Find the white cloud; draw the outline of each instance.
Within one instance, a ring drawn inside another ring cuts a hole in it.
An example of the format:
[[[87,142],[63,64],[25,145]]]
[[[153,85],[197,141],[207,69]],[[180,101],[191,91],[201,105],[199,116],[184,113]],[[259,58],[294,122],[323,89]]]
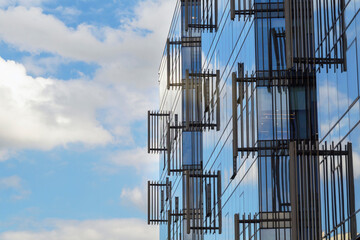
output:
[[[126,205],[132,205],[144,212],[146,212],[147,207],[146,194],[146,190],[145,186],[140,187],[130,188],[124,188],[121,193],[121,197],[120,195],[123,204]]]
[[[75,8],[59,6],[54,10],[65,16],[70,16],[68,17],[76,16],[81,14],[81,11]]]
[[[67,27],[64,23],[55,17],[44,13],[41,8],[30,8],[15,5],[4,10],[0,10],[0,39],[22,51],[30,52],[32,57],[44,52],[53,53],[43,58],[23,58],[23,63],[34,76],[54,72],[59,64],[75,61],[93,62],[100,66],[93,80],[73,80],[63,81],[54,79],[34,78],[27,75],[24,66],[10,61],[0,61],[3,70],[0,73],[0,100],[6,104],[0,105],[0,123],[3,127],[0,131],[0,159],[5,159],[9,152],[20,149],[34,149],[49,150],[57,146],[66,146],[71,143],[81,143],[92,146],[101,144],[112,143],[134,145],[134,132],[137,121],[145,122],[147,110],[153,109],[158,99],[157,85],[158,67],[176,1],[162,0],[146,0],[140,2],[134,9],[135,17],[123,21],[118,29],[80,24],[74,28]],[[133,158],[132,164],[120,159],[121,154],[134,155],[128,151],[117,154],[118,159],[111,158],[111,163],[117,166],[123,165],[139,167],[143,162],[149,162],[145,150],[140,157],[137,149],[129,151],[135,152],[142,162]],[[137,139],[141,138],[145,131],[141,131]],[[155,15],[154,12],[163,12]]]
[[[104,144],[108,143],[112,140],[112,136],[99,123],[96,118],[96,111],[105,105],[106,101],[106,90],[93,83],[79,80],[63,81],[53,79],[33,78],[27,75],[24,67],[12,61],[5,61],[0,58],[0,100],[2,103],[0,106],[0,124],[2,127],[0,131],[0,143],[2,149],[27,149],[32,148],[45,150],[49,150],[58,145],[65,145],[71,143],[82,143],[91,145]]]
[[[17,176],[13,176],[9,177],[0,179],[0,189],[6,189],[10,188],[17,189],[21,188],[21,178],[20,178]]]
[[[67,221],[55,220],[47,224],[52,225],[51,230],[37,231],[38,232],[33,231],[5,232],[0,235],[0,239],[5,240],[106,240],[117,240],[121,239],[132,240],[139,240],[158,239],[158,228],[152,226],[148,226],[144,221],[137,219],[112,219],[108,220],[98,220],[76,221]]]
[[[12,192],[11,196],[9,197],[13,200],[21,200],[27,197],[31,192],[23,187],[22,179],[19,177],[15,175],[16,176],[12,176],[0,179],[0,191],[3,190],[11,190]]]
[[[67,63],[69,63],[69,61],[59,56],[54,56],[39,58],[34,57],[36,56],[27,56],[22,58],[22,63],[25,67],[28,73],[33,75],[36,76],[41,76],[47,74],[45,73],[49,74],[54,75],[56,72],[60,64]]]
[[[15,7],[0,11],[0,38],[21,50],[33,53],[48,52],[74,60],[97,63],[103,67],[98,72],[95,79],[103,81],[120,82],[130,84],[142,83],[136,87],[148,86],[156,84],[157,71],[174,7],[176,1],[162,0],[141,1],[135,9],[135,18],[124,20],[121,26],[117,29],[106,27],[99,28],[91,25],[83,24],[78,25],[75,29],[67,27],[63,22],[51,15],[44,14],[41,8],[26,8],[22,6]],[[159,11],[163,14],[153,14]]]
[[[131,167],[135,168],[138,173],[145,174],[152,174],[158,170],[159,155],[155,154],[147,154],[147,148],[142,148],[138,147],[133,149],[125,150],[120,150],[116,152],[112,152],[104,161],[101,165],[97,165],[96,168],[98,171],[107,173],[112,174],[116,173],[124,167]]]

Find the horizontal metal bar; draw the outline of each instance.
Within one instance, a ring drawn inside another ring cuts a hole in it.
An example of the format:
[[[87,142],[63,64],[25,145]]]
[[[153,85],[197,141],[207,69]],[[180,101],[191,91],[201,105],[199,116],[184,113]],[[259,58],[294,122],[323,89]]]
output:
[[[207,25],[203,24],[188,24],[189,29],[190,28],[194,28],[207,29],[215,29],[218,27],[215,25],[211,24]]]
[[[168,116],[169,118],[170,114],[171,113],[156,113],[150,112],[150,116]]]
[[[328,156],[345,156],[349,154],[349,152],[347,151],[341,150],[343,151],[337,150],[307,150],[297,149],[298,153],[302,155],[303,154],[308,155],[312,154],[310,155]]]
[[[169,44],[175,45],[190,44],[195,43],[195,44],[197,43],[201,44],[201,40],[182,40],[178,41],[169,41]]]
[[[193,178],[217,178],[218,175],[216,174],[199,174],[193,173],[195,174],[190,173],[189,176]]]
[[[151,183],[150,181],[150,186],[167,186],[167,184],[157,183]]]
[[[170,213],[170,215],[174,217],[179,216],[177,217],[182,216],[186,216],[186,214],[184,213]]]
[[[255,9],[239,10],[235,10],[235,14],[238,15],[253,15],[257,13],[266,13],[277,12],[281,13],[284,12],[284,8],[280,8],[278,9]]]
[[[342,64],[344,63],[344,59],[326,58],[294,58],[294,63],[314,64]]]
[[[189,76],[192,77],[217,77],[217,74],[215,73],[189,73]]]
[[[278,218],[280,219],[253,219],[241,220],[237,221],[240,223],[238,224],[254,223],[261,223],[265,222],[269,223],[274,222],[282,222],[291,221],[291,218],[286,218],[282,219]]]
[[[169,221],[167,220],[159,220],[161,219],[158,220],[154,219],[150,219],[150,223],[154,222],[157,223],[166,223]]]
[[[238,148],[238,151],[241,152],[255,152],[259,151],[274,150],[286,150],[289,148],[286,146],[272,146],[274,147],[268,146],[270,147],[250,147]]]
[[[150,151],[165,151],[168,149],[166,148],[150,148]]]
[[[198,226],[200,227],[190,227],[190,229],[195,230],[217,230],[221,228],[217,227],[202,227]]]

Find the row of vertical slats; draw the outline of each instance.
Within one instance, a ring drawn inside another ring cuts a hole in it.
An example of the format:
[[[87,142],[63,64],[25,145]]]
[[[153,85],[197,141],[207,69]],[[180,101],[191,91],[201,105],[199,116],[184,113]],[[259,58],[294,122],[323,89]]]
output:
[[[286,35],[287,55],[287,67],[290,68],[294,67],[298,70],[306,70],[313,71],[315,64],[325,67],[327,71],[333,67],[335,71],[340,65],[342,71],[346,71],[346,49],[347,43],[345,29],[345,0],[291,0],[285,2]],[[315,22],[317,29],[315,33],[315,29]],[[315,47],[315,38],[317,44]]]
[[[162,224],[167,223],[168,219],[167,212],[165,208],[167,207],[171,210],[171,183],[167,178],[166,183],[153,182],[149,181],[148,182],[148,224]],[[165,204],[166,201],[169,204]]]
[[[170,122],[169,124],[168,122],[168,127],[167,140],[169,144],[168,146],[169,146],[167,150],[167,170],[169,176],[172,173],[179,175],[183,171],[182,166],[182,131],[180,131],[180,126],[178,120],[178,116],[176,113],[175,116],[174,126],[171,126]]]
[[[335,147],[333,142],[329,147],[326,142],[322,149],[326,151],[330,150],[330,154],[322,159],[320,168],[322,173],[322,188],[321,190],[325,213],[325,226],[323,239],[331,239],[338,240],[353,239],[357,236],[355,210],[354,187],[353,162],[352,155],[352,146],[349,142],[345,148],[346,155],[334,154],[338,151],[342,152],[342,145]]]
[[[273,38],[274,51],[276,63],[276,70],[279,71],[285,69],[286,64],[285,57],[286,42],[285,37],[285,29],[283,28],[279,29],[273,28],[271,30],[272,40]]]
[[[184,0],[185,4],[185,31],[188,31],[189,29],[193,29],[197,31],[203,30],[207,30],[211,32],[215,30],[217,32],[218,14],[218,0]]]
[[[305,142],[290,142],[290,172],[292,219],[292,236],[299,240],[304,239],[332,239],[337,240],[354,239],[357,233],[356,228],[354,188],[354,182],[352,156],[352,145],[348,143],[344,151],[341,145],[335,147],[334,143],[329,147],[326,142],[320,150],[317,143]],[[320,223],[320,193],[322,198],[324,222],[323,223],[324,229]]]
[[[168,211],[168,240],[182,240],[183,232],[183,212],[180,212],[179,207],[179,197],[175,197],[175,203],[174,210],[172,210],[172,209]]]
[[[182,52],[182,47],[188,47],[197,48],[201,47],[201,37],[182,37],[180,38],[168,38],[166,46],[167,62],[167,89],[172,89],[182,87],[183,83],[181,75],[182,71],[182,58],[181,60]]]
[[[300,240],[304,239],[321,239],[321,229],[320,222],[321,224],[319,189],[319,148],[318,143],[292,142],[290,144],[290,182],[292,218],[292,237]]]
[[[182,85],[181,74],[181,38],[169,39],[168,37],[167,42],[167,47],[166,45],[167,53],[167,89],[180,86]]]
[[[230,14],[231,20],[235,20],[235,15],[237,14],[240,21],[241,15],[243,15],[245,21],[246,15],[252,15],[254,11],[253,10],[254,0],[230,0]]]
[[[232,179],[236,176],[237,170],[237,164],[238,152],[241,151],[241,157],[244,157],[245,153],[251,153],[255,154],[254,150],[255,148],[256,137],[255,128],[255,117],[256,119],[255,108],[256,104],[255,103],[256,99],[255,95],[256,87],[255,81],[248,82],[246,79],[249,79],[248,73],[244,74],[244,64],[239,62],[238,69],[238,75],[234,72],[232,75],[232,108],[233,130],[233,174]],[[238,124],[238,107],[240,104],[240,124]],[[239,143],[239,132],[240,134],[240,146]],[[249,77],[253,79],[253,76]]]
[[[166,151],[167,149],[167,141],[166,137],[167,133],[167,123],[168,123],[170,119],[170,115],[169,113],[148,111],[148,153],[158,153],[162,151]]]
[[[291,0],[285,4],[285,18],[291,18],[286,20],[286,31],[292,34],[287,34],[286,36],[291,42],[289,47],[293,46],[291,55],[287,55],[288,61],[288,68],[295,66],[297,70],[299,69],[312,71],[315,63],[314,48],[314,33],[313,29],[314,25],[313,12],[313,0]]]
[[[314,0],[316,8],[316,22],[317,26],[316,37],[315,35],[318,44],[316,50],[318,58],[323,59],[337,59],[342,61],[341,70],[346,72],[346,52],[347,42],[345,30],[346,30],[345,21],[345,0]],[[339,63],[335,64],[328,64],[326,67],[327,71],[334,65],[334,70],[338,69]]]
[[[219,88],[220,80],[220,72],[216,71],[215,73],[210,71],[203,73],[192,73],[190,74],[189,70],[186,70],[185,87],[185,94],[184,92],[185,100],[185,131],[198,131],[214,129],[215,128],[218,132],[220,129],[220,92]]]
[[[219,170],[216,174],[211,172],[204,173],[194,170],[189,170],[185,172],[185,184],[186,188],[185,201],[185,209],[186,227],[188,235],[192,232],[197,234],[216,233],[221,234],[222,230],[221,189],[221,175]]]
[[[250,213],[246,215],[244,212],[240,217],[240,214],[234,214],[234,240],[248,240],[255,239],[253,240],[261,239],[267,235],[258,234],[259,230],[271,229],[276,231],[275,239],[289,240],[294,238],[288,238],[285,230],[291,226],[290,221],[291,221],[289,212],[281,212],[277,213],[273,212],[268,212],[264,213],[258,213],[254,215]]]

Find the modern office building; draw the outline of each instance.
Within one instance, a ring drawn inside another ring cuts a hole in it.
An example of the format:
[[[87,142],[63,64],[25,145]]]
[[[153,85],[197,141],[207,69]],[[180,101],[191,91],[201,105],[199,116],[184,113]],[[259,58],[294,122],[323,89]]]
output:
[[[360,107],[359,99],[360,55],[360,1],[356,0],[178,0],[159,69],[160,104],[158,111],[148,111],[148,153],[160,154],[159,179],[148,182],[148,224],[160,225],[160,240],[218,240],[259,240],[315,240],[319,239],[338,240],[360,239]]]

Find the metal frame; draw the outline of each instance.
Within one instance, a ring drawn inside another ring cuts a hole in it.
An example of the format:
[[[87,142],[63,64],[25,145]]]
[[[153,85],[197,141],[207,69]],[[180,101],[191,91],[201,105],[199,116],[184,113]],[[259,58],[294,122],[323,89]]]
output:
[[[184,172],[185,181],[184,185],[185,191],[183,216],[186,220],[187,235],[192,232],[200,234],[207,233],[214,233],[217,231],[220,235],[222,232],[222,210],[221,197],[222,193],[221,184],[221,174],[218,170],[216,174],[211,172],[203,173],[202,171],[192,170],[188,170]]]
[[[238,63],[238,78],[235,72],[232,73],[232,108],[233,130],[233,174],[231,180],[235,178],[237,171],[237,164],[238,152],[241,152],[241,156],[243,157],[245,153],[256,152],[252,150],[255,148],[255,114],[254,110],[255,106],[255,102],[254,95],[256,79],[252,76],[248,78],[248,73],[244,74],[244,63]],[[238,134],[239,130],[238,125],[238,105],[240,105],[240,147],[238,141]],[[246,136],[244,136],[244,122],[246,126]],[[250,138],[249,129],[251,129],[251,137],[252,141],[250,145]],[[244,106],[245,108],[246,114],[243,113]],[[251,114],[248,112],[251,106]],[[247,144],[245,147],[245,139]],[[249,91],[249,86],[250,88],[250,94]]]
[[[301,235],[305,230],[310,228],[312,234],[311,239],[332,239],[332,234],[339,235],[343,235],[350,233],[352,240],[357,235],[356,228],[354,189],[354,182],[352,156],[352,146],[350,142],[344,148],[340,145],[335,147],[334,142],[329,148],[326,142],[320,149],[318,142],[290,142],[289,148],[290,156],[290,171],[291,197],[292,221],[292,236],[299,240],[307,238]],[[321,222],[320,196],[321,192],[325,206],[323,206],[325,212],[325,229],[322,229]],[[321,180],[323,184],[320,184],[320,175],[322,179]]]
[[[258,230],[263,229],[283,229],[291,227],[291,221],[290,212],[262,212],[253,215],[253,217],[250,213],[247,217],[244,213],[241,218],[239,214],[234,214],[234,240],[240,240],[240,235],[242,235],[242,240],[254,239],[258,239],[257,234]],[[242,228],[239,226],[242,225]]]
[[[246,20],[247,15],[250,19],[251,16],[255,16],[257,18],[268,18],[270,13],[272,18],[282,18],[284,14],[284,3],[276,2],[278,3],[257,3],[256,4],[254,0],[230,0],[230,17],[232,21],[234,21],[237,14],[238,16],[238,20],[240,20],[242,15],[244,20]]]
[[[177,38],[167,39],[166,47],[167,63],[167,89],[179,88],[184,86],[184,83],[181,77],[181,47],[201,47],[201,37],[183,37],[181,38]]]
[[[154,182],[148,181],[148,225],[153,224],[164,224],[168,222],[167,209],[171,209],[171,181],[167,178],[165,183],[159,182]]]
[[[326,72],[334,66],[334,72],[341,65],[341,71],[347,71],[346,56],[346,52],[347,40],[345,30],[345,0],[290,0],[285,2],[286,46],[287,55],[286,60],[288,69],[293,68],[305,70],[314,71],[316,65],[322,67],[326,67]],[[314,33],[314,22],[320,30]],[[315,47],[315,37],[318,45]],[[315,1],[315,9],[313,8]],[[315,19],[315,14],[316,12],[316,22]]]
[[[216,32],[218,28],[218,0],[182,0],[182,2],[185,2],[185,32],[189,31],[189,29],[202,30],[202,31],[206,30],[211,32],[215,31]],[[191,7],[196,4],[198,5],[198,10],[196,13],[196,9]]]
[[[167,124],[170,120],[170,113],[166,112],[164,112],[148,111],[148,153],[158,153],[169,150],[168,149],[166,136],[167,128]]]
[[[220,131],[220,91],[219,87],[220,81],[220,71],[218,70],[215,72],[206,71],[198,73],[190,73],[189,70],[186,70],[185,84],[184,89],[185,103],[185,131],[199,131],[216,129],[216,131]]]

